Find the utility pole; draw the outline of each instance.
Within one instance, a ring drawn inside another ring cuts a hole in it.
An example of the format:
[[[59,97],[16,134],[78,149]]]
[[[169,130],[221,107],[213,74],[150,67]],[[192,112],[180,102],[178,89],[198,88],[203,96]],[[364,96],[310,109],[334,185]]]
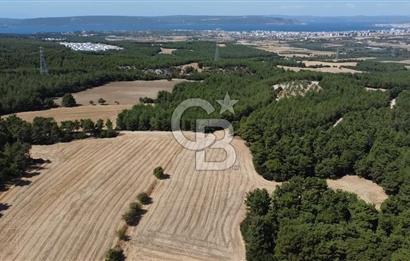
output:
[[[220,57],[219,50],[218,40],[216,40],[215,51],[214,61],[216,62],[218,61]]]
[[[49,71],[48,73],[48,68],[45,58],[43,47],[40,47],[40,73],[43,75],[48,75]]]
[[[340,47],[337,47],[336,56],[336,63],[339,59]]]

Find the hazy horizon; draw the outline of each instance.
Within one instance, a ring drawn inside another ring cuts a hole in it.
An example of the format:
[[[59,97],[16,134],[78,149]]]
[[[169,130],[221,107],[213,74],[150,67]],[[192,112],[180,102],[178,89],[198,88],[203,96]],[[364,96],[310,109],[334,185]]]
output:
[[[165,16],[186,15],[201,16],[205,15],[210,16],[249,16],[253,15],[276,16],[314,16],[327,17],[350,16],[409,16],[410,10],[410,1],[369,1],[365,0],[329,1],[318,0],[314,1],[304,0],[293,1],[263,0],[252,1],[236,0],[225,0],[221,1],[209,0],[198,0],[194,1],[178,0],[155,0],[149,1],[145,0],[135,1],[128,0],[112,1],[98,1],[86,0],[82,1],[72,0],[74,1],[60,0],[53,1],[47,0],[16,0],[12,1],[0,1],[0,17],[12,19],[55,17],[92,16]]]
[[[408,15],[341,15],[337,16],[337,15],[332,16],[328,15],[327,16],[323,15],[287,15],[275,14],[257,15],[259,14],[251,15],[242,14],[240,15],[215,15],[211,14],[195,15],[180,14],[170,15],[127,15],[105,14],[100,15],[96,14],[91,14],[89,15],[85,14],[83,15],[73,15],[51,16],[46,16],[26,17],[20,18],[8,17],[4,17],[0,16],[0,19],[10,19],[21,20],[32,19],[55,18],[60,18],[83,17],[144,17],[148,18],[153,17],[181,17],[185,16],[190,17],[251,17],[253,16],[285,18],[287,17],[292,18],[314,17],[325,18],[338,18],[361,17],[367,17],[371,18],[384,17],[410,18],[410,14]]]

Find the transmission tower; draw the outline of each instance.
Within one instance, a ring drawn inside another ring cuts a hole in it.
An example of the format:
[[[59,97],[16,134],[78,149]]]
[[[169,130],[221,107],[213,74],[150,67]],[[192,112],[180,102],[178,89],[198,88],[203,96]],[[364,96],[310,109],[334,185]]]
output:
[[[48,75],[48,68],[45,58],[44,51],[42,47],[40,47],[40,73],[43,75]]]
[[[215,51],[214,61],[216,62],[220,59],[220,55],[219,50],[218,40],[216,40]]]
[[[341,48],[337,47],[336,56],[336,61],[340,60],[339,59],[340,49]]]

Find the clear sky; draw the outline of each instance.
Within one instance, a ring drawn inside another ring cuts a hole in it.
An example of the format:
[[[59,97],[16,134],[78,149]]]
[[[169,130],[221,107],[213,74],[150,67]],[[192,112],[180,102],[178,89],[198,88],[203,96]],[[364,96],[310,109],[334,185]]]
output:
[[[53,17],[60,16],[106,15],[148,16],[171,15],[299,15],[332,16],[366,15],[370,16],[381,15],[399,15],[410,16],[410,0],[398,0],[394,1],[380,0],[371,1],[367,0],[348,0],[344,1],[338,0],[298,0],[300,1],[292,0],[283,1],[275,0],[218,0],[131,0],[20,0],[0,0],[0,17],[5,18]]]

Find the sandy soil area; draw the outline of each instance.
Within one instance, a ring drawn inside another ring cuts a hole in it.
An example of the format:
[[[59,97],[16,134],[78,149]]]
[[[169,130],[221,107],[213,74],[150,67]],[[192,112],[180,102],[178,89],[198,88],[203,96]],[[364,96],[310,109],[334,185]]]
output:
[[[298,57],[302,58],[320,56],[335,56],[336,54],[335,52],[323,51],[309,50],[311,49],[292,47],[285,43],[278,41],[240,41],[239,43],[246,45],[250,45],[254,46],[258,49],[276,53],[281,56],[286,57]]]
[[[90,105],[86,106],[81,106],[70,108],[60,107],[47,110],[39,111],[34,111],[17,113],[16,115],[22,119],[26,121],[30,122],[36,117],[52,117],[58,122],[70,120],[90,119],[94,121],[101,119],[105,120],[109,119],[115,124],[118,114],[124,110],[132,108],[132,105],[97,105],[95,106]]]
[[[384,63],[398,63],[403,64],[410,65],[410,60],[401,60],[399,61],[381,61]]]
[[[376,209],[380,209],[381,204],[385,201],[388,197],[382,188],[373,182],[357,176],[346,176],[342,178],[337,180],[327,180],[327,183],[330,188],[336,190],[340,190],[356,194],[356,195],[367,203],[375,205]]]
[[[121,105],[127,104],[128,105],[133,105],[139,103],[139,98],[144,97],[156,98],[159,91],[172,91],[172,90],[176,84],[186,81],[182,79],[175,79],[171,81],[164,80],[146,81],[134,81],[114,82],[73,94],[78,104],[85,105],[89,105],[91,100],[97,105],[99,97],[106,100],[108,104],[113,105],[117,102]],[[59,105],[61,102],[61,98],[56,100]]]
[[[246,192],[258,187],[264,187],[272,191],[276,187],[276,183],[265,181],[255,172],[249,151],[242,140],[235,138],[234,143],[238,155],[236,168],[224,171],[195,171],[195,152],[184,149],[176,143],[170,133],[160,132],[147,132],[133,133],[127,132],[114,139],[92,139],[48,146],[34,146],[31,152],[33,157],[48,159],[52,162],[44,165],[40,175],[31,178],[32,184],[22,187],[16,187],[0,194],[0,202],[10,205],[0,219],[0,260],[102,260],[105,253],[115,242],[115,232],[121,224],[121,216],[126,210],[130,202],[134,201],[139,192],[145,191],[155,179],[152,174],[152,170],[159,165],[163,166],[170,179],[159,182],[152,195],[153,202],[137,227],[129,229],[131,240],[125,243],[124,248],[128,260],[245,260],[245,251],[239,228],[245,214],[243,202]],[[216,150],[210,152],[210,158],[219,159],[223,152]]]
[[[303,71],[313,71],[318,72],[333,73],[337,74],[338,73],[348,73],[353,74],[357,73],[361,73],[363,72],[347,68],[339,67],[333,67],[315,68],[306,68],[296,67],[282,66],[278,66],[279,68],[283,68],[283,69],[296,72]]]
[[[314,61],[308,61],[306,60],[302,62],[308,67],[315,66],[329,66],[338,68],[345,67],[353,67],[357,66],[357,62],[332,62]]]
[[[161,47],[161,51],[160,54],[163,54],[172,55],[174,51],[175,51],[178,49],[164,48]]]

